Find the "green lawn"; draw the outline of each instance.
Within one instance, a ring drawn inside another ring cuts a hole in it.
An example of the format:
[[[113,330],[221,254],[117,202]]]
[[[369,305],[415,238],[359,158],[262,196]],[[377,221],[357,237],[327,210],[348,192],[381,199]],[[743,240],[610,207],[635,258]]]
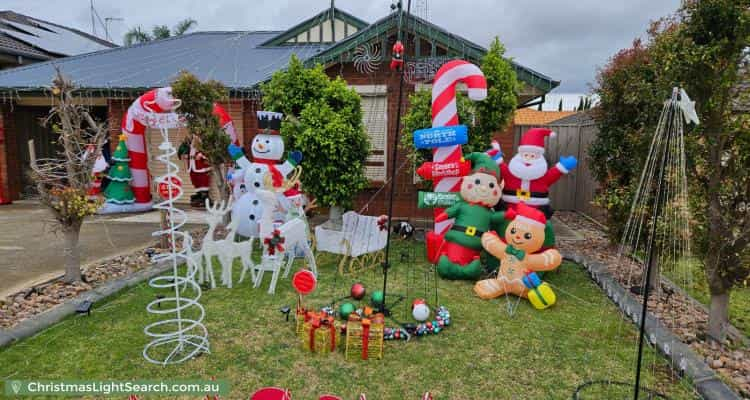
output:
[[[436,399],[569,399],[577,386],[592,378],[631,381],[635,355],[636,330],[599,291],[579,265],[567,263],[546,278],[558,293],[558,304],[546,311],[536,311],[525,301],[521,301],[512,317],[506,311],[507,299],[484,301],[473,295],[471,283],[439,281],[440,301],[451,310],[453,325],[436,336],[415,339],[410,342],[387,342],[384,360],[345,361],[342,352],[326,356],[305,354],[293,332],[294,324],[285,322],[278,308],[294,304],[295,298],[289,279],[280,280],[276,295],[266,295],[267,281],[262,290],[253,290],[246,281],[232,289],[221,288],[204,292],[202,301],[207,313],[205,321],[210,333],[211,353],[180,365],[163,367],[146,363],[140,354],[147,340],[141,329],[154,318],[145,312],[146,304],[155,298],[156,291],[144,283],[95,306],[91,317],[71,317],[51,329],[0,352],[0,379],[106,379],[214,378],[230,380],[232,399],[245,398],[258,387],[270,385],[291,388],[295,399],[316,399],[319,394],[334,393],[352,400],[362,391],[373,399],[419,399],[422,392],[431,391]],[[419,263],[394,263],[389,275],[389,290],[404,295],[409,288],[410,298],[394,307],[397,318],[405,320],[407,305],[415,295],[432,299],[425,291],[425,276]],[[655,386],[675,399],[694,399],[688,382],[676,380],[661,358],[647,349],[643,373],[648,386]],[[319,288],[307,301],[320,306],[347,294],[354,277],[335,277],[333,256],[320,256]],[[382,285],[382,274],[372,271],[358,277],[371,292]],[[420,244],[409,247],[399,243],[394,259],[399,259],[402,252],[419,253]],[[633,395],[608,394],[589,398],[629,398]]]

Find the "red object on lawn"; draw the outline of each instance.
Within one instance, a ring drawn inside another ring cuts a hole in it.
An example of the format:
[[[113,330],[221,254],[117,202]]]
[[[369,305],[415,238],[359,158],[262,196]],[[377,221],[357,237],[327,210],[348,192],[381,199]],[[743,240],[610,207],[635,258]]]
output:
[[[175,199],[179,195],[182,185],[182,181],[176,176],[172,176],[171,178],[162,180],[158,185],[158,191],[161,197],[166,200],[170,199]],[[171,187],[171,197],[170,194],[170,188],[169,179],[172,182]]]
[[[364,297],[366,293],[366,289],[364,285],[361,283],[356,283],[352,285],[350,292],[352,298],[356,300],[360,300]]]
[[[291,396],[291,392],[287,389],[278,388],[274,387],[267,387],[259,390],[254,393],[250,398],[250,400],[292,400]]]
[[[300,270],[294,274],[292,280],[292,284],[296,291],[301,295],[307,295],[315,290],[317,281],[315,275],[311,271],[307,270]]]
[[[426,234],[426,238],[427,256],[429,263],[436,264],[439,258],[441,248],[444,242],[444,236],[438,234],[433,231],[428,231]]]
[[[328,394],[326,394],[319,397],[319,400],[343,400],[340,397]]]

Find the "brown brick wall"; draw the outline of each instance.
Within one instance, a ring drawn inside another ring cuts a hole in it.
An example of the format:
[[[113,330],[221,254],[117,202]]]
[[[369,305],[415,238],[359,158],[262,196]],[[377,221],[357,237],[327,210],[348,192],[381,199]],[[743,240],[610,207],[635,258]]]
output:
[[[107,117],[110,141],[109,142],[111,150],[113,153],[119,141],[119,136],[121,133],[121,123],[125,112],[134,99],[108,99],[108,113]]]

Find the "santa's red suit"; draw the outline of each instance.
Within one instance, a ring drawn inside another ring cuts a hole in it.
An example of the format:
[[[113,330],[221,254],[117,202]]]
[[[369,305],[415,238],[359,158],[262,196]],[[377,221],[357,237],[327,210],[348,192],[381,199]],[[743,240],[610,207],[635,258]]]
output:
[[[549,188],[570,170],[560,162],[556,163],[553,167],[548,169],[544,155],[544,140],[546,136],[554,137],[554,132],[544,128],[533,128],[524,133],[519,144],[518,152],[509,163],[500,163],[501,175],[504,181],[504,186],[502,200],[508,208],[514,208],[518,204],[522,202],[528,205],[533,206],[551,214],[549,194]]]
[[[194,146],[191,146],[188,161],[188,169],[192,185],[194,186],[197,192],[206,192],[209,190],[210,182],[210,173],[211,168],[204,154],[196,149]]]

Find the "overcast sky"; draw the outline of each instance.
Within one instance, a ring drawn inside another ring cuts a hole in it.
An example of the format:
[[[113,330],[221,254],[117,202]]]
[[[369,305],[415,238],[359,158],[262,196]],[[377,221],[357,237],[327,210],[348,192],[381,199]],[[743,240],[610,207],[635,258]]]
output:
[[[486,47],[495,35],[506,45],[508,55],[520,63],[563,82],[555,92],[566,93],[587,93],[594,79],[597,67],[602,66],[616,51],[629,45],[635,37],[643,35],[650,21],[671,13],[679,6],[680,0],[472,0],[461,1],[430,0],[412,0],[412,8],[418,10],[426,4],[431,22]],[[330,6],[330,0],[95,0],[95,7],[102,19],[109,17],[124,18],[110,23],[110,34],[115,42],[120,43],[123,35],[129,28],[139,25],[148,28],[156,24],[173,25],[186,17],[198,20],[198,30],[283,30]],[[0,0],[0,9],[8,9],[42,19],[91,32],[91,17],[89,0]],[[390,0],[336,0],[336,6],[372,23],[389,12]],[[103,37],[103,29],[99,26],[96,31]]]

